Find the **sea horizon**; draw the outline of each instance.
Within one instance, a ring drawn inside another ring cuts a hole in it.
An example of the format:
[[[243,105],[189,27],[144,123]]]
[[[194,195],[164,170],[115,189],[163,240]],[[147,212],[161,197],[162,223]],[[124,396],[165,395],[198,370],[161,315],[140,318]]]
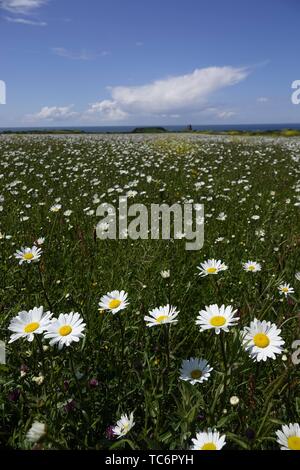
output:
[[[254,123],[252,124],[186,124],[178,125],[148,124],[127,125],[93,126],[79,126],[75,125],[55,126],[10,126],[0,127],[0,132],[14,131],[25,132],[47,130],[51,131],[62,130],[79,131],[89,133],[102,133],[115,132],[113,133],[122,132],[122,133],[131,132],[137,128],[163,128],[167,131],[172,132],[187,130],[191,125],[191,130],[196,131],[228,131],[232,130],[241,131],[249,131],[253,132],[258,131],[277,131],[287,129],[300,130],[300,123]]]

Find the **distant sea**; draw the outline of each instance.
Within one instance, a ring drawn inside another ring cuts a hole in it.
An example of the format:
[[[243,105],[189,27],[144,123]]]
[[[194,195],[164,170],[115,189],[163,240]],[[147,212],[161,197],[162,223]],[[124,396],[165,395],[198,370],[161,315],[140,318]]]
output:
[[[185,130],[188,125],[143,125],[121,126],[72,126],[64,125],[66,126],[40,127],[0,127],[0,132],[5,131],[25,131],[27,132],[41,130],[45,131],[62,130],[82,131],[88,133],[108,133],[110,132],[115,133],[122,132],[120,133],[132,132],[137,127],[162,127],[169,131],[173,131],[173,132]],[[287,128],[292,129],[300,130],[300,124],[280,123],[274,124],[247,124],[201,125],[192,125],[192,130],[210,131],[226,131],[230,130],[247,131],[267,131],[287,129]]]

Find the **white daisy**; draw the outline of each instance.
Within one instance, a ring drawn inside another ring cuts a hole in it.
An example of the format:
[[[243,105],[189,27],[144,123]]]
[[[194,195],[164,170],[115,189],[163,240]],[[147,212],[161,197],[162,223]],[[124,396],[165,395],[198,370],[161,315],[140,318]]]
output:
[[[126,435],[132,428],[135,424],[133,420],[134,419],[132,411],[129,416],[129,417],[125,414],[121,415],[121,416],[120,420],[118,420],[116,425],[113,427],[112,431],[117,437],[118,435],[118,439]]]
[[[26,436],[26,438],[29,442],[34,443],[38,442],[40,439],[46,435],[46,425],[43,423],[36,421],[34,421],[31,427],[27,433]]]
[[[110,310],[114,314],[126,308],[128,304],[127,298],[128,294],[123,290],[122,291],[114,290],[101,297],[99,304],[99,307],[104,310]]]
[[[289,285],[288,283],[284,283],[284,284],[279,285],[278,289],[280,294],[285,296],[286,298],[288,295],[289,294],[294,293],[294,288]]]
[[[62,207],[62,205],[60,204],[55,204],[51,206],[49,210],[50,212],[54,212],[55,213],[60,211]]]
[[[161,277],[164,279],[168,279],[170,276],[170,270],[164,270],[160,272]]]
[[[61,313],[57,319],[53,319],[51,323],[47,328],[47,330],[45,334],[45,338],[50,339],[50,346],[57,344],[60,351],[64,346],[69,346],[73,342],[79,342],[80,339],[84,337],[85,324],[79,314],[79,313],[70,312],[69,314],[65,314]]]
[[[73,211],[71,210],[67,210],[65,211],[64,212],[64,216],[69,217],[70,217]]]
[[[196,268],[200,270],[199,276],[205,276],[213,274],[217,274],[221,271],[227,270],[229,268],[220,260],[210,259],[202,263],[199,264],[201,265]]]
[[[275,359],[277,354],[282,354],[282,346],[284,342],[280,335],[281,331],[275,324],[265,321],[266,320],[260,321],[257,319],[251,322],[249,327],[245,327],[242,334],[243,347],[249,352],[251,358],[258,362],[265,361],[269,358]]]
[[[8,328],[12,333],[9,343],[13,342],[20,338],[26,338],[29,342],[33,341],[35,334],[39,334],[43,333],[51,322],[52,313],[49,312],[43,313],[43,307],[34,307],[32,310],[19,312],[17,316],[12,319]]]
[[[200,331],[204,331],[210,329],[215,329],[216,334],[219,334],[221,330],[228,332],[228,328],[235,325],[238,321],[240,317],[233,317],[238,310],[233,310],[233,306],[227,306],[223,305],[219,307],[215,304],[205,307],[205,310],[200,310],[195,324],[200,325]]]
[[[293,423],[295,424],[290,423],[289,425],[283,425],[281,429],[281,430],[276,431],[277,441],[279,443],[281,450],[296,450],[300,451],[300,425],[297,423]]]
[[[201,383],[205,381],[210,377],[210,373],[213,369],[208,363],[208,361],[204,359],[190,358],[190,359],[182,361],[180,372],[180,379],[185,381],[189,381],[193,385],[197,383]]]
[[[254,272],[261,271],[261,264],[254,261],[247,261],[247,262],[243,264],[243,269],[246,271],[250,272]]]
[[[208,428],[207,432],[200,432],[196,434],[196,438],[192,439],[192,443],[191,450],[221,450],[226,443],[225,439],[226,437],[225,435],[221,435],[218,431]]]
[[[17,250],[17,251],[14,255],[16,259],[20,260],[19,263],[20,265],[24,263],[25,262],[29,263],[33,262],[37,262],[40,258],[42,253],[41,249],[36,247],[36,246],[31,247],[33,248],[26,247],[22,247],[21,250]]]
[[[176,318],[179,312],[175,309],[177,308],[168,304],[166,306],[162,306],[154,309],[149,312],[149,316],[145,316],[144,319],[147,323],[147,326],[150,327],[157,325],[172,323],[176,323],[178,321],[177,318]]]
[[[227,215],[223,212],[222,212],[217,216],[216,220],[223,221],[225,221],[227,217]]]

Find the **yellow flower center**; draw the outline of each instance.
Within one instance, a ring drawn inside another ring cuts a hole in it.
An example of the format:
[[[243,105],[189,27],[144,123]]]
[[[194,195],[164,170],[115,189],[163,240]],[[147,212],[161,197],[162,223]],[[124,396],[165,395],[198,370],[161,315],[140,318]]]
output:
[[[265,348],[269,345],[270,341],[267,335],[263,333],[258,333],[254,336],[253,340],[255,345],[260,348]]]
[[[288,439],[288,448],[291,450],[300,450],[300,437],[298,436],[290,436]]]
[[[290,290],[286,287],[283,287],[282,290],[285,294],[286,293]]]
[[[248,270],[250,271],[254,271],[255,270],[255,266],[254,265],[250,265],[249,267],[248,265]]]
[[[216,273],[217,272],[217,268],[215,267],[211,267],[207,268],[207,273],[212,274]]]
[[[169,318],[168,317],[167,315],[162,315],[158,317],[157,316],[156,320],[159,324],[160,323]]]
[[[216,447],[216,446],[213,442],[209,442],[205,444],[199,449],[202,450],[217,450]]]
[[[39,328],[40,324],[37,322],[33,322],[28,324],[27,324],[24,329],[24,332],[27,333],[31,333],[35,331],[35,330]]]
[[[24,253],[23,257],[25,260],[29,260],[33,259],[34,256],[33,255],[30,251],[29,253]]]
[[[69,335],[72,331],[72,327],[70,325],[66,325],[61,327],[60,326],[59,333],[61,336],[65,336]]]
[[[198,379],[202,376],[202,372],[199,370],[193,370],[191,373],[191,377],[194,379]]]
[[[218,327],[223,326],[226,322],[226,318],[223,316],[213,316],[210,320],[211,325],[215,327]]]
[[[111,309],[115,309],[119,307],[121,303],[122,302],[118,299],[112,299],[109,303],[109,308]]]

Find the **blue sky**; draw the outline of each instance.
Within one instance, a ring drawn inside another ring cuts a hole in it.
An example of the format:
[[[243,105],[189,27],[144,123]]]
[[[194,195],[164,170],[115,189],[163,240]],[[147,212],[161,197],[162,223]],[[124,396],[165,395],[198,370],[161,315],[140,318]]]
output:
[[[300,123],[300,106],[291,103],[291,83],[300,78],[299,59],[299,26],[300,4],[298,0],[159,0],[84,0],[0,0],[0,80],[5,81],[7,90],[6,105],[0,105],[0,126],[12,126],[165,124]]]

